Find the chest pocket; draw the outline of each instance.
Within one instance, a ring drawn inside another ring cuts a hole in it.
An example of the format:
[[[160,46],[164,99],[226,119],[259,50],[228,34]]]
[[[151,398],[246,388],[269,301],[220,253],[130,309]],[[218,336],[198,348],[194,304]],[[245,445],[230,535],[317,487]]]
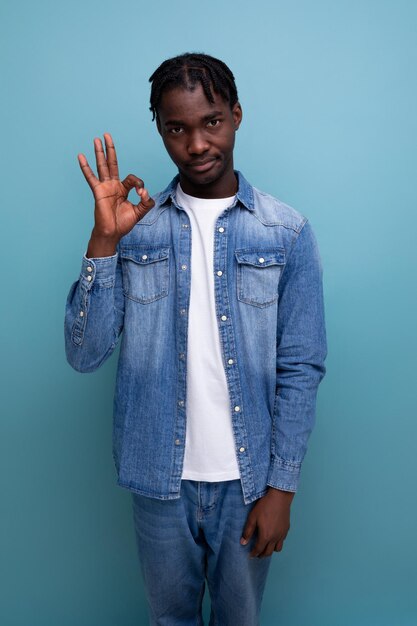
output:
[[[241,302],[262,308],[270,305],[277,301],[278,297],[278,286],[281,274],[285,265],[285,252],[284,248],[247,248],[243,249],[235,250],[235,255],[238,263],[237,270],[237,297]]]
[[[148,304],[164,297],[168,295],[169,289],[169,258],[170,246],[151,246],[144,244],[145,245],[126,246],[121,248],[120,253],[122,263],[123,281],[123,289],[125,296],[142,304]]]

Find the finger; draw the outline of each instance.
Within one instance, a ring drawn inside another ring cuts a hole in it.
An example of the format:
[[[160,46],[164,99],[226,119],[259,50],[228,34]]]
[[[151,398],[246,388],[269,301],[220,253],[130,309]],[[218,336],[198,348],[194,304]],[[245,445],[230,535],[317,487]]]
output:
[[[154,206],[155,204],[154,200],[150,197],[148,191],[144,188],[138,190],[138,194],[141,198],[141,200],[140,205],[147,209],[148,210]]]
[[[129,174],[122,182],[122,183],[125,188],[127,192],[127,194],[135,187],[138,193],[141,188],[144,188],[144,184],[143,180],[132,174]]]
[[[256,522],[255,518],[252,518],[249,516],[246,522],[240,541],[241,545],[247,545],[252,536],[255,531],[256,527]]]
[[[107,161],[109,172],[110,177],[113,179],[119,179],[119,173],[116,152],[112,137],[109,133],[104,133],[105,144],[106,148]]]
[[[100,181],[110,180],[110,176],[108,167],[101,139],[95,137],[94,142],[94,146],[96,158],[97,168]]]
[[[148,191],[143,187],[136,187],[136,191],[139,196],[140,197],[142,202],[146,202],[148,201],[150,197]]]
[[[277,542],[275,546],[274,551],[279,552],[281,551],[283,547],[284,539],[283,539],[278,542]]]
[[[78,161],[82,172],[87,182],[92,190],[99,184],[99,181],[91,169],[86,158],[83,154],[78,154]]]
[[[260,555],[265,549],[268,543],[268,541],[261,535],[259,535],[255,545],[251,551],[249,555],[251,558],[256,557]]]
[[[146,200],[142,200],[136,207],[137,214],[139,220],[143,218],[146,213],[155,206],[155,203],[153,199],[149,197],[148,193],[147,195],[147,199]]]
[[[259,554],[259,558],[263,558],[272,556],[275,546],[275,542],[271,541],[273,542],[269,542],[263,552]]]

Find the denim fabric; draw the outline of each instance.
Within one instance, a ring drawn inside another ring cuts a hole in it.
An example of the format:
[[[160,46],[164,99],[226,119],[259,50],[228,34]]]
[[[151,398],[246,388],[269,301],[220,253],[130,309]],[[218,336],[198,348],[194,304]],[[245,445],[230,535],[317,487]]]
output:
[[[206,580],[210,592],[211,604],[210,626],[256,626],[259,622],[261,602],[271,558],[250,558],[249,553],[257,539],[255,535],[245,547],[240,544],[240,538],[248,515],[254,504],[244,505],[240,480],[209,483],[184,480],[181,487],[181,498],[169,501],[162,501],[132,493],[132,499],[137,548],[146,589],[151,626],[171,626],[175,624],[186,626],[202,625],[202,601]]]
[[[235,202],[218,217],[215,228],[213,266],[219,334],[230,399],[230,410],[244,499],[246,505],[265,494],[268,486],[296,492],[309,436],[314,424],[317,387],[325,372],[324,363],[326,352],[322,287],[322,268],[315,239],[308,221],[292,208],[253,187],[237,172],[239,186]],[[177,176],[164,191],[155,196],[155,205],[120,242],[115,256],[83,260],[79,280],[72,285],[67,299],[65,325],[66,352],[69,363],[80,372],[93,372],[111,355],[122,331],[114,404],[113,453],[119,485],[146,496],[162,499],[179,499],[186,430],[186,380],[187,330],[190,287],[191,229],[187,213],[176,203]]]

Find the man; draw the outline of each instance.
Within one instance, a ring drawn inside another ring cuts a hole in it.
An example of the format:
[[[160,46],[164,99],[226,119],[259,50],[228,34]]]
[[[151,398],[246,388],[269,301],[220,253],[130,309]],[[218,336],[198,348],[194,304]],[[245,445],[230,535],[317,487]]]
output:
[[[313,234],[307,220],[287,205],[251,186],[233,166],[233,147],[242,116],[233,74],[222,61],[203,54],[187,54],[165,61],[151,77],[151,110],[164,144],[179,173],[163,192],[151,198],[141,179],[132,174],[120,182],[114,143],[110,134],[94,141],[98,179],[82,154],[78,161],[95,197],[95,222],[78,281],[72,285],[68,298],[65,324],[67,359],[80,372],[93,372],[110,356],[123,329],[117,376],[114,409],[113,451],[119,484],[132,492],[136,539],[149,605],[151,625],[202,624],[201,605],[206,580],[213,605],[210,625],[251,626],[258,624],[261,600],[272,552],[281,550],[290,525],[290,510],[314,417],[317,386],[324,375],[325,339],[320,260]],[[128,201],[128,193],[135,188],[140,200],[136,205]]]

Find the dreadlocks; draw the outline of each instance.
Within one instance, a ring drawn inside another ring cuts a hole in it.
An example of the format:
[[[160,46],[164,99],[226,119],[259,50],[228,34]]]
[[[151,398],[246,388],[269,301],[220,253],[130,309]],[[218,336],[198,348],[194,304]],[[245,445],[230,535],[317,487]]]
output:
[[[152,83],[150,101],[150,110],[153,114],[152,121],[157,115],[157,111],[163,92],[168,89],[177,87],[192,90],[200,83],[208,101],[214,103],[213,91],[221,95],[224,100],[228,101],[231,108],[237,103],[238,97],[234,76],[226,64],[220,60],[211,56],[200,53],[186,53],[166,60],[162,63],[151,76],[148,81]]]

